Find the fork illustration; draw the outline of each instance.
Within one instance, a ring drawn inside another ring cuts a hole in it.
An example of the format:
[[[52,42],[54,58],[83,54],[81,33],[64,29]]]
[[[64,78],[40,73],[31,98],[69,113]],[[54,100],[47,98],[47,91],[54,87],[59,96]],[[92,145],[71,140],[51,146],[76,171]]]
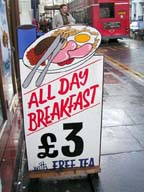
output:
[[[51,45],[50,46],[42,57],[37,63],[27,76],[24,81],[22,85],[24,87],[22,88],[27,88],[31,82],[37,70],[43,62],[44,61],[49,57],[58,46],[61,41],[62,37],[61,39],[61,35],[58,35]],[[57,52],[58,54],[59,49]],[[38,84],[40,85],[39,81]],[[52,61],[51,58],[50,60]]]

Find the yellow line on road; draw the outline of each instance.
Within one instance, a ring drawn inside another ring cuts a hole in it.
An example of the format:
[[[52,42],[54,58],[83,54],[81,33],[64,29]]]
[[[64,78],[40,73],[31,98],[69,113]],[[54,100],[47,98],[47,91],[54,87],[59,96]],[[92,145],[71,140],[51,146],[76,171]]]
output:
[[[109,61],[113,64],[118,66],[124,70],[130,73],[135,76],[139,77],[140,78],[144,78],[144,74],[142,73],[140,73],[129,67],[127,65],[120,62],[106,55],[105,54],[105,58],[108,62]]]

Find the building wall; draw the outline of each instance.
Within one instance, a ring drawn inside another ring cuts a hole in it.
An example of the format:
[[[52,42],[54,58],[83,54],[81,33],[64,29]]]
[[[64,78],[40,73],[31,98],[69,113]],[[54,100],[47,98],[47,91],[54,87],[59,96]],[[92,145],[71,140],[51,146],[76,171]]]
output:
[[[131,19],[134,20],[139,20],[143,18],[144,21],[144,0],[132,0],[131,3]]]
[[[37,17],[35,18],[38,19],[40,18],[40,15],[42,15],[46,13],[47,16],[47,12],[45,10],[45,6],[50,6],[59,5],[63,3],[67,3],[69,1],[67,0],[41,0],[37,1],[33,0],[19,0],[19,4],[20,18],[20,23],[21,25],[26,24],[31,24],[32,22],[33,17]],[[36,3],[36,8],[40,9],[38,10],[34,10],[32,9],[32,5],[31,3],[32,1]],[[50,17],[54,14],[52,10],[48,16]],[[39,6],[38,3],[35,2],[39,2]],[[54,12],[56,13],[55,10]]]
[[[46,11],[46,7],[50,7],[48,6],[53,7],[51,6],[55,7],[53,6],[58,5],[65,3],[66,5],[68,2],[68,0],[40,0],[39,9],[39,15],[46,14],[47,17],[51,17],[56,14],[58,10],[51,10],[47,9]]]
[[[26,24],[31,24],[32,22],[33,14],[33,10],[31,8],[31,1],[29,0],[19,0],[19,4],[20,18],[20,23],[21,25]]]

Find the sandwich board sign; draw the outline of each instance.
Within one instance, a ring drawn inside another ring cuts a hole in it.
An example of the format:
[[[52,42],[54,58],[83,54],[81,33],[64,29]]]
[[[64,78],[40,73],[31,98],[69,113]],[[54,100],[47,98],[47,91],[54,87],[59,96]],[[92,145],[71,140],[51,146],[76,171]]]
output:
[[[98,172],[100,171],[100,153],[101,131],[102,96],[103,82],[103,56],[96,55],[96,50],[99,46],[101,41],[101,34],[94,28],[81,25],[73,25],[71,26],[65,26],[48,32],[37,39],[33,38],[23,51],[19,58],[21,81],[22,95],[24,118],[24,126],[28,164],[28,168],[30,172],[35,174],[57,172],[75,171]],[[23,42],[20,42],[19,49],[20,50]]]

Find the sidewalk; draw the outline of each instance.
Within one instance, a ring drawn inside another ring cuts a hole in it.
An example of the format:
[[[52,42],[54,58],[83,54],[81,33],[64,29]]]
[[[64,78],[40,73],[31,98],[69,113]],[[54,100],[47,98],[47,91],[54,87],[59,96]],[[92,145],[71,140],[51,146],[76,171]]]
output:
[[[141,85],[133,81],[124,74],[116,69],[108,63],[104,63],[104,86],[103,109],[102,134],[101,159],[101,173],[99,173],[99,178],[93,178],[93,184],[96,192],[144,192],[144,168],[143,164],[144,160],[144,120],[143,116],[144,112],[144,87]],[[17,127],[14,134],[12,131],[10,138],[11,138],[13,142],[9,141],[8,147],[5,154],[9,154],[6,160],[2,162],[3,165],[1,171],[3,175],[3,184],[4,192],[10,192],[7,188],[13,182],[13,185],[12,192],[77,192],[81,191],[86,192],[91,192],[91,189],[86,178],[68,180],[70,179],[64,180],[40,179],[37,188],[36,183],[31,182],[27,176],[27,166],[25,154],[25,148],[22,141],[22,137],[20,137],[21,130]],[[18,147],[18,139],[21,144],[19,149]],[[13,181],[12,182],[12,174],[14,173]],[[16,154],[18,154],[16,161]]]
[[[101,166],[102,170],[100,174],[99,173],[101,188],[97,191],[114,192],[144,192],[144,169],[143,165],[144,159],[144,120],[143,116],[144,112],[144,87],[140,85],[129,79],[122,73],[112,68],[110,65],[106,64],[105,71],[105,77],[103,112],[103,120],[102,151]]]

